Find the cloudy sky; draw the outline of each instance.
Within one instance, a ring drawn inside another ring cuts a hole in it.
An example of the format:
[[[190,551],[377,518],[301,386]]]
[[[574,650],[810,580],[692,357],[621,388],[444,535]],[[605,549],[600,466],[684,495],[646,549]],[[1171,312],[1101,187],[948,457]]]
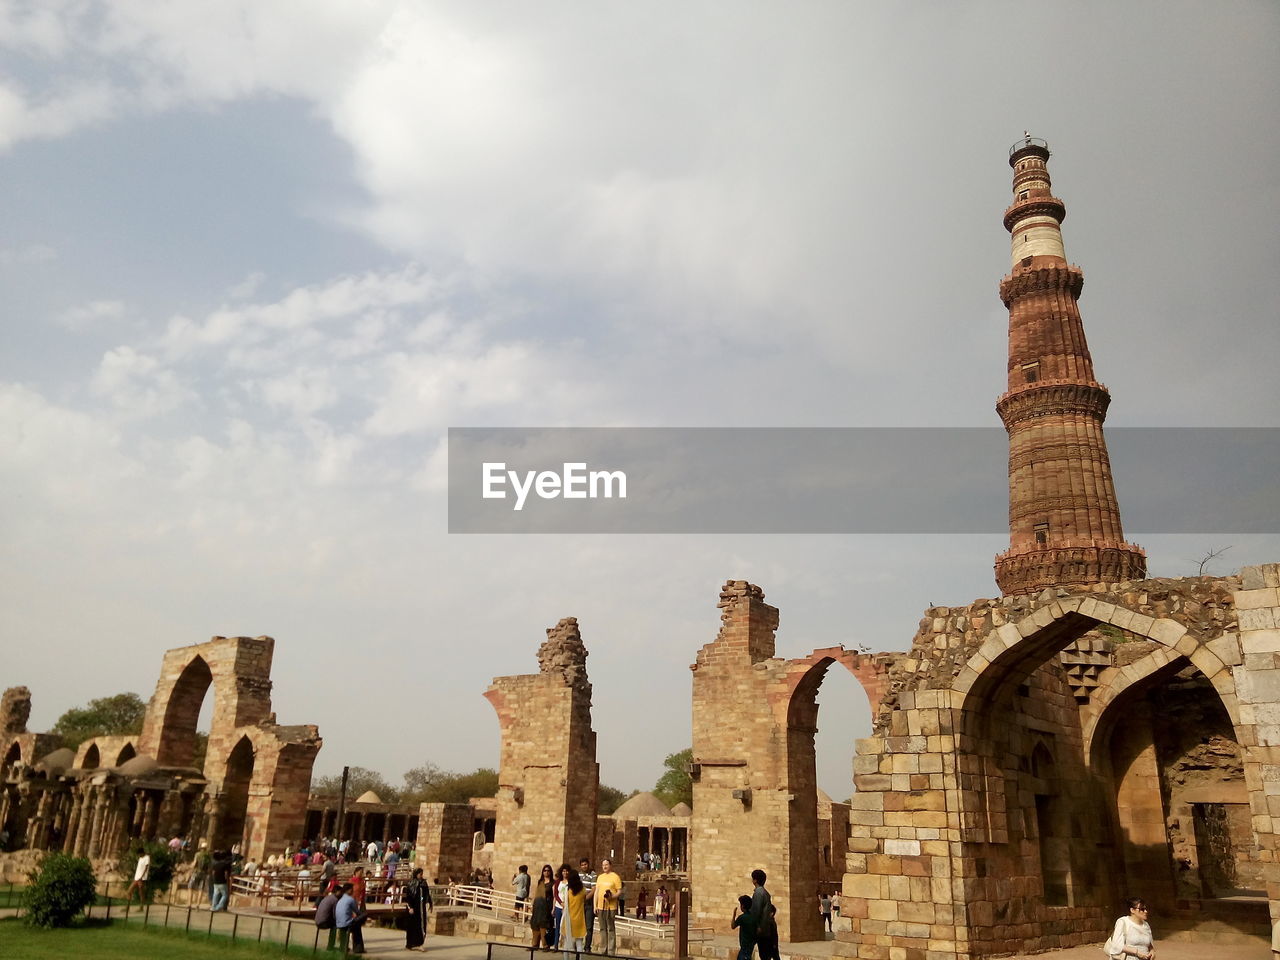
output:
[[[1112,425],[1279,427],[1277,294],[1280,9],[1273,3],[982,3],[630,4],[0,0],[0,418],[2,683],[32,686],[37,730],[86,699],[130,689],[150,696],[162,651],[220,635],[275,636],[274,700],[281,722],[318,722],[326,742],[316,769],[373,766],[392,778],[426,759],[459,771],[497,763],[497,719],[481,695],[493,676],[531,672],[546,626],[576,614],[589,650],[603,781],[625,788],[651,786],[665,755],[689,744],[690,662],[717,630],[716,591],[725,578],[751,578],[781,610],[780,655],[836,644],[903,650],[925,606],[989,596],[1000,536],[449,536],[443,438],[447,426],[992,426],[1004,378],[1006,316],[995,291],[1007,264],[1008,145],[1027,130],[1050,141],[1068,254],[1087,274],[1081,306],[1100,378],[1113,390]],[[1280,537],[1133,531],[1157,576],[1187,575],[1209,548],[1233,545],[1213,572],[1280,557]],[[853,738],[867,734],[867,709],[850,677],[833,675],[821,695],[820,781],[831,794],[847,795]]]

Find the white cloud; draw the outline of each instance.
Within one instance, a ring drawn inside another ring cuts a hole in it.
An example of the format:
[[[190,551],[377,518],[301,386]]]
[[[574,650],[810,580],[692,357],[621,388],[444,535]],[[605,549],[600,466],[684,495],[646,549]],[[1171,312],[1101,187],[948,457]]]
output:
[[[125,303],[117,300],[95,300],[69,308],[55,317],[55,323],[74,331],[78,331],[90,328],[102,321],[117,320],[125,314]]]
[[[119,346],[104,353],[92,382],[94,392],[107,400],[127,416],[146,418],[170,412],[181,405],[195,400],[195,392],[182,383],[174,370],[165,368],[155,356],[139,352],[130,346]]]

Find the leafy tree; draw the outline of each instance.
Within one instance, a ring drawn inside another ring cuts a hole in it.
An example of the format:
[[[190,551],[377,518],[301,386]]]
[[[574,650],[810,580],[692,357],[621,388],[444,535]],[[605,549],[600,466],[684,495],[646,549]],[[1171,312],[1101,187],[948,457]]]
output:
[[[406,802],[419,802],[466,803],[471,797],[492,797],[496,795],[498,786],[498,772],[491,768],[479,768],[470,773],[459,774],[441,771],[434,764],[428,763],[405,773],[406,784],[405,797]]]
[[[175,872],[178,857],[164,845],[152,842],[144,844],[135,844],[122,854],[119,864],[119,870],[128,877],[132,877],[138,860],[144,849],[151,857],[150,869],[145,887],[147,901],[153,900],[156,893],[169,887]]]
[[[599,792],[598,813],[602,815],[612,815],[624,801],[637,794],[639,790],[634,790],[628,793],[620,789],[600,783]]]
[[[90,700],[87,706],[70,709],[61,715],[51,730],[61,736],[64,746],[75,750],[82,742],[97,736],[128,734],[137,734],[141,732],[147,705],[136,693],[123,693],[112,696]]]
[[[31,925],[48,928],[69,926],[94,900],[96,893],[96,880],[89,860],[60,853],[46,853],[29,877],[29,884],[23,892],[22,902],[25,909],[25,922]]]
[[[664,760],[664,772],[654,786],[653,793],[669,807],[673,807],[681,801],[692,806],[692,781],[687,769],[692,760],[692,748],[687,748],[681,751],[667,756]]]
[[[347,789],[347,799],[353,800],[370,790],[374,791],[383,802],[392,803],[401,802],[401,791],[387,782],[384,776],[376,771],[357,766],[350,768]],[[340,796],[342,787],[342,777],[340,773],[314,779],[311,786],[312,793],[336,796]]]

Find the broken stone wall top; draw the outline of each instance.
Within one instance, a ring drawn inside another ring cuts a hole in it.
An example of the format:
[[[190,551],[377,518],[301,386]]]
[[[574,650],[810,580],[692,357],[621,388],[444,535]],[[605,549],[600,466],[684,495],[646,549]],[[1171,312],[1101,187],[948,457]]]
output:
[[[0,702],[0,734],[7,737],[26,733],[32,704],[31,691],[24,685],[6,689]]]
[[[582,640],[576,616],[562,619],[553,627],[547,629],[547,639],[540,647],[537,654],[540,673],[562,676],[566,686],[590,690],[586,669],[586,660],[588,653]]]

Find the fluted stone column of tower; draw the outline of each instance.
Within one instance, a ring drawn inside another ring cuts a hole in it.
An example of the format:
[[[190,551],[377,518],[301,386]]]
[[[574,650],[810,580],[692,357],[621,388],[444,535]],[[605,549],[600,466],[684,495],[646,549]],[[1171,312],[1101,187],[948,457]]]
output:
[[[1065,205],[1052,194],[1047,164],[1050,153],[1046,142],[1029,136],[1010,149],[1014,200],[1004,214],[1004,225],[1011,235],[1012,271],[1000,284],[1000,296],[1009,311],[1008,390],[997,401],[997,410],[1009,435],[1010,549],[995,559],[996,580],[1003,595],[1029,594],[1050,586],[1073,586],[1142,578],[1146,571],[1145,551],[1125,541],[1102,427],[1111,396],[1095,378],[1077,302],[1084,282],[1081,270],[1066,261],[1060,225],[1065,217]]]

